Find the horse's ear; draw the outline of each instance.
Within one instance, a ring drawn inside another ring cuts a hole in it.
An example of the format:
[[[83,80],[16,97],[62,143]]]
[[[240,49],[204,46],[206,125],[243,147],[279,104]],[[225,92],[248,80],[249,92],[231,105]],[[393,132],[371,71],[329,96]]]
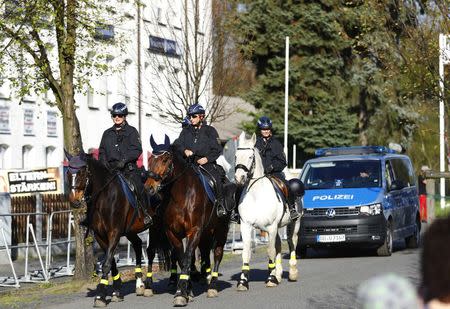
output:
[[[254,132],[251,138],[251,139],[253,146],[256,142],[256,135]]]
[[[171,147],[170,146],[170,139],[165,133],[165,138],[164,143],[167,148]]]
[[[157,148],[158,145],[156,143],[154,139],[152,134],[151,133],[150,140],[150,144],[152,148],[153,149]]]
[[[239,141],[244,141],[245,139],[246,134],[245,133],[243,130],[239,136]]]
[[[71,160],[73,156],[64,148],[64,153],[66,157],[68,160],[69,162]]]

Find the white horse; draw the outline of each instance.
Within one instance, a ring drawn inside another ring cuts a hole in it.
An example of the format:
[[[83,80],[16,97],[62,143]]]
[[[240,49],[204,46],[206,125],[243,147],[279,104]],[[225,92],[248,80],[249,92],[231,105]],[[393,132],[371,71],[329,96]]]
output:
[[[288,231],[288,240],[290,253],[289,270],[289,280],[296,281],[298,276],[296,253],[296,249],[298,237],[297,234],[300,227],[300,219],[292,221],[288,212],[283,205],[283,200],[278,196],[272,183],[269,178],[265,176],[262,161],[258,149],[254,147],[256,139],[255,133],[251,139],[247,139],[243,131],[239,138],[236,154],[235,177],[236,183],[244,186],[239,205],[239,213],[241,217],[241,233],[243,241],[243,250],[242,255],[243,263],[241,276],[237,287],[238,291],[247,291],[248,287],[251,251],[252,232],[252,228],[260,229],[267,232],[269,237],[268,248],[269,266],[268,264],[269,275],[266,281],[266,286],[271,287],[277,286],[281,281],[282,272],[281,241],[278,231],[279,228],[289,224]]]

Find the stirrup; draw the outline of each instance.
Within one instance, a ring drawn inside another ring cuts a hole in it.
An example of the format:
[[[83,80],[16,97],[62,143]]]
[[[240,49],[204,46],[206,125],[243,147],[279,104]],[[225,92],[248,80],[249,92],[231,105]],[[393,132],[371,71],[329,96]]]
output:
[[[240,222],[240,218],[239,214],[233,211],[232,211],[230,215],[230,222],[232,223],[239,224]]]
[[[290,209],[290,218],[293,220],[295,220],[299,218],[300,217],[300,213],[299,213],[294,209]]]

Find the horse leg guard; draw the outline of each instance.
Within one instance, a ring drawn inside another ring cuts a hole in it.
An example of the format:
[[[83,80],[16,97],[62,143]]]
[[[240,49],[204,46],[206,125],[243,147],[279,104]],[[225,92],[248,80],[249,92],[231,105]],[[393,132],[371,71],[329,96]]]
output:
[[[142,279],[142,271],[140,267],[139,268],[135,268],[136,287],[136,295],[139,296],[143,296],[144,294],[145,288]]]
[[[182,307],[186,306],[189,300],[188,292],[188,288],[189,282],[188,283],[189,277],[186,275],[181,274],[180,276],[180,280],[178,281],[177,290],[174,297],[173,305],[176,307]]]
[[[289,281],[297,281],[298,277],[297,261],[295,252],[294,250],[291,254],[289,262]]]
[[[117,276],[113,277],[113,290],[112,295],[111,302],[120,302],[124,300],[124,298],[121,292],[122,281],[120,277],[120,272]]]
[[[144,282],[145,289],[144,291],[144,295],[145,297],[149,297],[153,296],[153,287],[152,289],[153,284],[152,273],[150,272],[148,272],[146,278],[146,279]]]
[[[218,283],[218,274],[217,272],[213,272],[211,275],[211,280],[208,287],[207,296],[209,298],[214,298],[218,296],[217,281]]]
[[[106,287],[108,284],[108,280],[106,279],[101,279],[100,283],[97,286],[97,294],[94,299],[94,307],[99,308],[105,307],[107,306],[106,295]]]
[[[249,269],[247,270],[243,270],[241,274],[240,278],[237,284],[237,290],[240,291],[248,291],[249,289],[249,282],[248,284],[249,278]]]
[[[170,270],[171,274],[169,280],[168,286],[169,290],[175,290],[177,286],[178,280],[177,271],[176,269],[172,269]]]
[[[269,275],[269,276],[266,281],[265,284],[266,282],[266,287],[275,287],[279,285],[279,282],[275,275]]]

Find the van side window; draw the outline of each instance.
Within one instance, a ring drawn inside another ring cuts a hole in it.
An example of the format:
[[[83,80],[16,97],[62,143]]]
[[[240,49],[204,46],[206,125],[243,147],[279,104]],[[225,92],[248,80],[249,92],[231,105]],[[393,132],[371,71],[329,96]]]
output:
[[[414,182],[410,174],[410,170],[408,161],[398,158],[400,159],[394,159],[390,160],[392,165],[392,168],[394,176],[393,180],[398,188],[410,187],[410,186],[414,185]]]

